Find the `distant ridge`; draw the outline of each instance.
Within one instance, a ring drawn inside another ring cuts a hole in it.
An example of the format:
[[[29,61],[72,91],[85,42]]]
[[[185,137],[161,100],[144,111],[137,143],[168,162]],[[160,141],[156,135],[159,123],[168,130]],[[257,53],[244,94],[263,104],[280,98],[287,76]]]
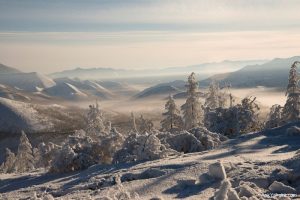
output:
[[[192,72],[198,73],[202,76],[208,77],[213,74],[226,71],[226,72],[230,71],[234,71],[243,67],[247,65],[257,64],[261,64],[267,62],[267,60],[255,60],[235,61],[225,60],[221,62],[202,63],[202,64],[186,66],[178,67],[171,67],[159,69],[154,68],[152,69],[142,69],[138,70],[122,69],[118,69],[102,67],[96,68],[77,68],[69,70],[66,70],[49,74],[50,77],[55,78],[60,78],[64,77],[73,78],[90,79],[88,80],[95,79],[100,79],[104,80],[113,79],[125,78],[157,76],[186,75]]]
[[[19,70],[12,67],[10,67],[0,63],[0,74],[4,74],[17,73],[21,73],[21,71],[19,71]]]
[[[204,80],[200,81],[200,86],[206,86],[213,80],[217,80],[221,84],[230,83],[233,87],[246,88],[255,87],[259,86],[270,87],[285,88],[288,82],[288,78],[289,70],[291,66],[294,61],[300,61],[300,56],[296,56],[288,58],[276,58],[266,63],[262,64],[250,65],[246,66],[241,69],[234,72],[229,73],[217,74],[208,78]]]

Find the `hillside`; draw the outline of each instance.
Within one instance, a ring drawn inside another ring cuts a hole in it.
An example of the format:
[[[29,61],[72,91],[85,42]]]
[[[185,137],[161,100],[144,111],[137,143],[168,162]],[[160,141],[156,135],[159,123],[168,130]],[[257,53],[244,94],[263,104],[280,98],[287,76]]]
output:
[[[28,94],[27,94],[22,91],[16,89],[12,87],[4,85],[1,84],[0,87],[0,97],[9,99],[13,100],[24,101],[22,102],[30,101],[31,99]]]
[[[132,96],[138,93],[139,91],[139,90],[133,87],[128,84],[123,82],[109,81],[94,81],[99,84],[108,90],[116,95],[125,96]]]
[[[226,142],[219,148],[212,150],[198,153],[184,154],[170,157],[163,159],[140,163],[109,165],[95,165],[86,170],[79,172],[60,174],[55,175],[43,172],[27,173],[19,175],[11,174],[1,174],[0,190],[3,198],[13,199],[28,198],[32,196],[34,192],[39,197],[50,195],[59,199],[70,199],[74,198],[87,199],[117,199],[117,195],[123,194],[124,199],[176,199],[204,200],[211,199],[221,187],[221,180],[216,177],[216,173],[209,173],[211,164],[221,161],[223,163],[228,182],[230,182],[229,189],[238,195],[238,199],[242,199],[243,196],[252,199],[266,199],[266,195],[273,193],[284,193],[295,194],[300,192],[300,185],[296,178],[300,176],[297,170],[297,162],[299,165],[299,157],[295,156],[297,151],[300,147],[300,137],[299,132],[294,136],[285,134],[287,130],[296,124],[290,124],[285,126],[257,133],[249,133]],[[116,182],[116,177],[120,177],[120,182]],[[277,183],[277,187],[269,187]],[[126,195],[130,195],[132,197],[126,198]]]
[[[222,74],[218,74],[211,77],[200,82],[200,86],[207,86],[213,79],[218,81],[222,84],[226,83],[230,83],[234,87],[246,87],[246,88],[259,86],[272,87],[285,88],[288,82],[288,77],[289,69],[294,61],[300,60],[300,56],[297,56],[289,58],[278,58],[274,59],[269,62],[259,65],[250,65],[243,68],[237,71],[229,73]]]
[[[12,67],[7,66],[0,63],[0,74],[5,74],[16,73],[20,73],[22,72]]]
[[[58,97],[67,100],[79,100],[87,98],[88,96],[77,88],[77,87],[69,83],[59,83],[54,86],[43,90],[43,93],[53,97]]]
[[[31,132],[35,132],[47,129],[51,127],[51,122],[49,122],[45,116],[41,115],[33,104],[20,102],[19,101],[15,101],[3,98],[0,98],[0,132],[3,132],[18,133],[22,130]]]
[[[53,80],[58,84],[62,85],[66,83],[74,86],[83,93],[89,96],[99,98],[103,100],[111,99],[115,97],[115,94],[114,94],[109,90],[103,87],[103,86],[96,82],[87,80],[83,81],[79,79],[63,78],[58,78]]]
[[[161,86],[157,86],[151,87],[146,89],[134,96],[135,99],[139,99],[155,97],[159,96],[168,97],[166,96],[176,94],[182,91],[173,86],[167,85],[163,85]]]
[[[14,73],[6,74],[0,73],[0,84],[7,85],[15,88],[18,89],[30,92],[34,92],[42,90],[42,89],[51,87],[55,85],[55,82],[51,79],[41,74],[34,72],[30,73]]]

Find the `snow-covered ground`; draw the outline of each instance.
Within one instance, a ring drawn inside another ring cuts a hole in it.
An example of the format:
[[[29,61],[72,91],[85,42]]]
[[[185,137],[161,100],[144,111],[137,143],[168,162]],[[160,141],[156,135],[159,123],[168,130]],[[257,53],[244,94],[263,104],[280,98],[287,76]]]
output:
[[[231,184],[231,191],[234,191],[241,196],[249,197],[254,195],[258,199],[267,199],[267,195],[270,195],[283,188],[290,193],[300,193],[299,174],[299,160],[294,161],[293,158],[300,147],[300,134],[296,131],[291,131],[287,132],[286,130],[295,124],[291,124],[285,126],[262,132],[246,134],[235,139],[226,141],[222,146],[216,149],[209,151],[174,156],[163,159],[139,163],[111,165],[104,166],[98,165],[93,166],[88,169],[83,171],[64,174],[50,174],[39,171],[19,175],[15,174],[4,174],[0,175],[0,199],[22,199],[40,197],[49,198],[48,194],[58,199],[160,199],[210,199],[217,195],[214,193],[219,190],[221,186],[221,181],[213,177],[208,171],[209,166],[214,163],[221,161],[224,165],[227,177]],[[222,183],[222,187],[227,184]],[[286,187],[290,186],[294,188]]]

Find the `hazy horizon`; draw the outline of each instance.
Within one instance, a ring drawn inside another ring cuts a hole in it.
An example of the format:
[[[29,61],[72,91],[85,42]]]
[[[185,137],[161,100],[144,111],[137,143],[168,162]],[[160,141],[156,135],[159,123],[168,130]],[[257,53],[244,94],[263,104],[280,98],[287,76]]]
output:
[[[156,0],[140,1],[135,0],[123,1],[87,0],[89,1],[67,0],[42,1],[30,0],[25,2],[14,0],[7,1],[0,0],[0,63],[17,68],[25,72],[34,71],[41,72],[45,74],[79,67],[83,68],[100,67],[131,69],[156,69],[180,66],[186,66],[209,62],[219,62],[225,60],[246,60],[271,59],[277,57],[291,57],[299,54],[300,50],[300,17],[299,11],[300,5],[296,0],[284,1],[280,0],[270,1],[206,1],[186,0],[160,1]]]

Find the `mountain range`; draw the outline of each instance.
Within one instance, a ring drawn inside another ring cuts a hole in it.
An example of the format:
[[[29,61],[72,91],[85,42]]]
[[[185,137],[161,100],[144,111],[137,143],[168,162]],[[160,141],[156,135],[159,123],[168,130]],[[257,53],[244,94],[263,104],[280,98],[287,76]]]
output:
[[[270,61],[263,64],[250,65],[246,66],[241,69],[234,72],[228,73],[217,74],[208,78],[204,80],[200,81],[200,86],[207,86],[212,80],[216,80],[222,85],[230,83],[232,87],[243,88],[248,88],[261,86],[268,87],[273,87],[282,89],[286,87],[288,82],[288,77],[290,68],[294,61],[300,60],[300,56],[295,56],[288,58],[276,58]]]
[[[102,100],[115,99],[124,96],[138,99],[172,94],[179,97],[184,96],[185,88],[186,73],[191,71],[206,72],[210,70],[220,71],[222,66],[226,69],[240,68],[238,70],[231,72],[215,74],[200,81],[200,87],[207,87],[212,80],[218,81],[220,85],[229,84],[233,87],[240,88],[246,88],[262,86],[267,87],[273,87],[282,89],[286,87],[288,80],[288,75],[291,64],[296,60],[300,60],[300,55],[288,58],[276,58],[270,61],[263,63],[260,63],[264,61],[224,61],[220,63],[205,63],[200,65],[178,68],[177,67],[159,70],[159,72],[182,73],[182,79],[175,81],[166,81],[169,79],[159,78],[160,81],[155,80],[158,84],[145,89],[141,92],[124,81],[115,81],[103,79],[84,78],[92,74],[104,76],[127,76],[131,73],[135,76],[138,74],[155,74],[157,71],[146,73],[148,70],[121,70],[105,68],[81,69],[70,70],[53,74],[51,76],[58,76],[58,78],[54,78],[34,72],[28,73],[24,73],[17,69],[0,64],[0,97],[16,100],[24,101],[41,100],[61,99],[69,101],[92,99],[98,99]],[[248,65],[241,67],[243,63],[257,63]],[[202,79],[200,78],[197,73],[197,80]],[[74,78],[75,76],[80,78]]]
[[[69,77],[70,78],[76,78],[80,77],[82,79],[100,79],[105,80],[110,79],[108,80],[116,79],[129,78],[159,76],[174,76],[183,75],[183,79],[188,73],[194,72],[198,74],[203,78],[208,77],[216,73],[224,72],[228,72],[237,70],[247,65],[256,64],[260,64],[266,62],[266,60],[252,60],[238,61],[234,61],[224,60],[226,61],[218,62],[206,63],[195,65],[188,66],[184,67],[172,67],[161,69],[155,69],[157,68],[150,69],[146,69],[132,70],[124,69],[102,68],[79,68],[57,72],[48,75],[53,78]]]

